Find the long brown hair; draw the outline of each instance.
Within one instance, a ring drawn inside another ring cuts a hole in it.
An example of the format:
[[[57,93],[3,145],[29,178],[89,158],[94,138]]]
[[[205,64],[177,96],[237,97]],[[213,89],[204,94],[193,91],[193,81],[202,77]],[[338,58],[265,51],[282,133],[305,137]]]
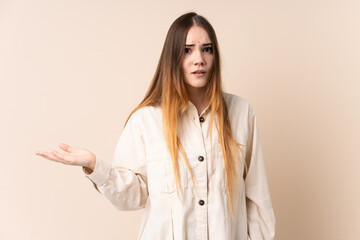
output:
[[[236,185],[240,183],[236,181],[236,167],[239,155],[237,149],[239,149],[243,158],[243,153],[232,132],[227,109],[222,90],[221,83],[220,58],[218,44],[215,32],[210,23],[204,17],[192,12],[183,15],[176,19],[170,27],[167,34],[160,58],[154,76],[147,92],[144,98],[141,102],[131,113],[126,122],[127,122],[133,113],[144,106],[161,106],[163,119],[163,131],[164,135],[174,168],[174,173],[178,197],[180,191],[182,194],[178,163],[178,149],[184,160],[190,172],[192,180],[197,191],[192,172],[185,152],[177,134],[178,122],[178,117],[187,109],[189,98],[185,85],[183,72],[181,67],[183,58],[187,34],[189,30],[192,26],[199,26],[206,30],[212,43],[214,61],[209,81],[206,87],[206,96],[209,101],[209,107],[211,111],[210,126],[215,125],[218,132],[223,156],[226,175],[226,179],[231,210],[233,210],[233,193]],[[212,143],[212,127],[210,129],[210,139]],[[212,146],[211,148],[211,170],[212,168]]]

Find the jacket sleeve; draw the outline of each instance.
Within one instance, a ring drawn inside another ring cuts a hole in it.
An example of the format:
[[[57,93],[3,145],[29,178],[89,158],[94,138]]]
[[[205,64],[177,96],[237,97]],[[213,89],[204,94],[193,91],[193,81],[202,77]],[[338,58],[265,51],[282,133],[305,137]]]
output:
[[[245,179],[246,202],[247,208],[248,238],[250,240],[273,240],[275,233],[275,218],[272,206],[266,175],[265,167],[259,135],[257,121],[254,113],[250,121],[250,144],[248,145],[250,153],[246,155],[249,156],[247,160],[248,168],[248,172]]]
[[[136,122],[135,116],[137,113],[136,111],[129,120],[124,129],[116,146],[112,163],[111,165],[98,156],[96,156],[96,165],[94,171],[90,174],[85,174],[94,184],[97,190],[105,196],[118,210],[135,210],[146,207],[145,206],[148,196],[147,178],[145,150],[144,142],[142,136],[139,126]]]

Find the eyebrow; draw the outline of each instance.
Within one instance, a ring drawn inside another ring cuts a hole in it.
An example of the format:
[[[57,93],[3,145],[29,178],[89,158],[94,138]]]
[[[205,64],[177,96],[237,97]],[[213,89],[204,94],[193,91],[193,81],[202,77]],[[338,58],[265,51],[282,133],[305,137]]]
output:
[[[191,47],[195,46],[195,44],[185,44],[186,47]],[[206,43],[201,46],[212,46],[212,43]]]

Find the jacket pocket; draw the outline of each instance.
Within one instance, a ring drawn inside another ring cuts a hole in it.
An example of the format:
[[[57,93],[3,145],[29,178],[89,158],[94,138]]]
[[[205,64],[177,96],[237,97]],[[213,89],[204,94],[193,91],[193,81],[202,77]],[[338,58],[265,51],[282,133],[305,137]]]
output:
[[[149,192],[156,193],[160,193],[164,195],[169,195],[176,194],[176,186],[172,161],[168,152],[166,144],[155,144],[157,145],[152,145],[147,154],[147,166],[148,184]],[[181,164],[182,160],[180,155],[179,158],[179,166],[180,182],[183,189],[187,188],[188,182],[188,178],[187,169]]]

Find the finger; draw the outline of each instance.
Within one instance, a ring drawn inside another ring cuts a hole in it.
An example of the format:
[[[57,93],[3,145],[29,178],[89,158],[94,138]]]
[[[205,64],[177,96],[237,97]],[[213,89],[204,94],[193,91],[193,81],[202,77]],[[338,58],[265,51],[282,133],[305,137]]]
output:
[[[64,143],[60,143],[59,146],[61,149],[65,151],[70,153],[73,152],[73,149],[68,145]]]
[[[64,163],[64,160],[56,156],[54,153],[41,151],[37,151],[36,154],[42,157],[52,161]]]

